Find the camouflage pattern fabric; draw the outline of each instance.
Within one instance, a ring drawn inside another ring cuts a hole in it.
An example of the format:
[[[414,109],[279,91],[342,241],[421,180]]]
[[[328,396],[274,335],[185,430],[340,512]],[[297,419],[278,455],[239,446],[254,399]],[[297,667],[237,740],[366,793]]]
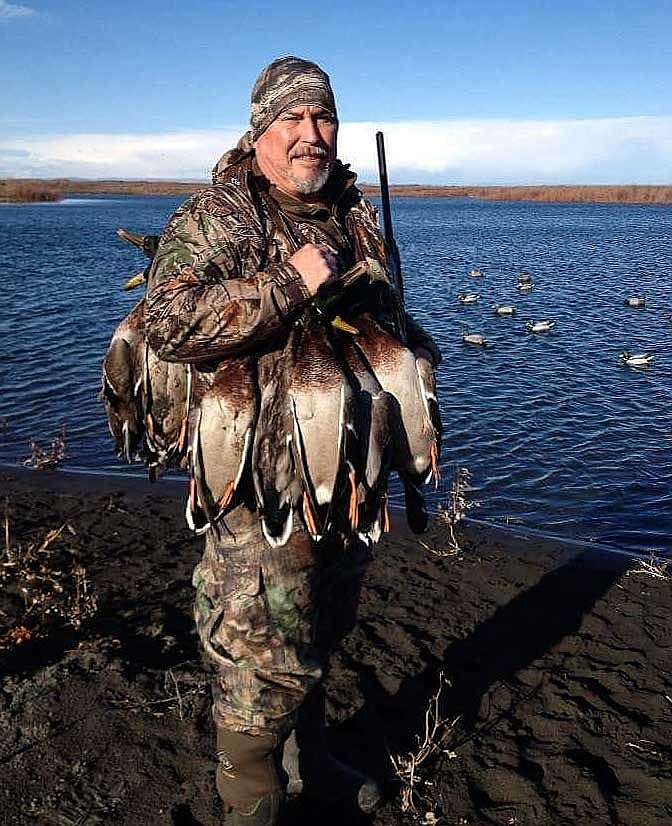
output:
[[[233,523],[235,540],[228,536],[217,539],[211,531],[207,536],[204,557],[194,572],[196,625],[203,649],[214,671],[213,692],[213,716],[217,727],[250,734],[275,733],[283,735],[294,725],[296,712],[308,693],[324,676],[328,656],[340,639],[354,627],[361,583],[370,552],[362,542],[347,548],[313,543],[303,529],[296,531],[285,546],[271,549],[262,537],[257,518],[240,508]]]
[[[317,64],[292,56],[288,56],[274,61],[262,71],[256,81],[251,94],[250,129],[252,141],[256,140],[282,112],[295,106],[305,104],[313,104],[321,106],[336,118],[336,106],[329,76]]]
[[[253,154],[240,151],[224,156],[215,170],[215,184],[191,197],[169,220],[150,271],[145,320],[148,341],[161,359],[191,364],[195,388],[208,385],[207,375],[221,363],[240,358],[280,357],[293,323],[307,314],[310,296],[298,272],[286,261],[299,244],[322,242],[336,248],[341,266],[370,257],[380,262],[391,275],[386,299],[364,295],[378,319],[400,337],[405,329],[410,347],[424,347],[441,359],[433,340],[405,314],[374,209],[354,185],[355,176],[338,162],[331,174],[328,204],[319,205],[315,214],[275,202],[268,183],[256,168]],[[354,537],[347,547],[329,538],[314,544],[298,519],[287,545],[271,548],[263,538],[252,496],[225,514],[225,530],[207,532],[205,556],[195,571],[197,629],[207,658],[215,670],[213,715],[218,726],[245,733],[286,732],[305,696],[323,677],[328,653],[354,622],[359,589],[369,551]],[[197,422],[204,409],[195,393],[190,419]],[[203,452],[214,449],[204,441],[198,448]],[[251,485],[247,471],[240,490]]]
[[[244,156],[242,161],[227,166],[226,154],[214,170],[215,184],[188,199],[170,219],[149,272],[145,321],[148,342],[162,360],[194,363],[218,360],[251,352],[286,334],[289,322],[308,306],[310,296],[298,271],[286,260],[296,248],[297,238],[301,243],[322,241],[333,247],[332,235],[320,231],[319,224],[307,218],[293,220],[285,215],[285,226],[275,225],[267,197],[268,183],[256,170],[253,155]],[[331,219],[339,224],[351,243],[355,261],[372,258],[383,263],[393,280],[398,279],[380,231],[376,210],[354,185],[356,176],[337,162],[331,176],[339,181],[340,199],[331,208]],[[410,348],[425,347],[439,363],[441,356],[431,337],[404,313]],[[385,313],[390,327],[399,327],[399,291],[388,293],[388,307],[371,297],[378,317]]]

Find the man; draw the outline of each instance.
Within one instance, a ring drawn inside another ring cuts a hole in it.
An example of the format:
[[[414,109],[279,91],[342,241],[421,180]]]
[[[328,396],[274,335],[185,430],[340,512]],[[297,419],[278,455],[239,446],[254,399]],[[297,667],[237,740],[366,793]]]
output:
[[[285,426],[287,386],[317,367],[319,375],[337,368],[338,336],[314,310],[315,300],[358,262],[377,261],[388,276],[383,291],[358,294],[361,307],[374,302],[378,320],[434,364],[440,357],[430,337],[403,312],[396,278],[372,208],[354,185],[355,176],[337,160],[337,112],[329,77],[315,64],[292,56],[274,61],[260,75],[252,91],[250,129],[235,149],[225,154],[213,172],[213,186],[196,194],[175,213],[163,234],[150,274],[146,310],[147,339],[161,359],[189,363],[193,382],[190,451],[192,477],[191,519],[200,511],[207,529],[205,556],[195,572],[197,626],[206,656],[215,670],[213,711],[218,746],[217,788],[227,808],[227,824],[254,826],[276,824],[287,791],[303,790],[329,803],[371,811],[381,798],[376,783],[332,758],[325,749],[323,682],[329,651],[354,622],[361,579],[370,551],[357,529],[357,496],[351,489],[349,519],[338,523],[337,499],[356,475],[350,463],[346,472],[334,469],[333,501],[325,503],[324,484],[311,499],[305,475],[297,481],[299,431]],[[307,388],[316,405],[308,417],[329,427],[328,376]],[[219,444],[231,446],[236,456],[230,482],[216,481],[218,467],[224,460]],[[310,370],[301,369],[299,351],[310,353]],[[385,466],[375,495],[384,498]],[[324,344],[309,349],[312,334]],[[292,440],[293,460],[283,461]]]

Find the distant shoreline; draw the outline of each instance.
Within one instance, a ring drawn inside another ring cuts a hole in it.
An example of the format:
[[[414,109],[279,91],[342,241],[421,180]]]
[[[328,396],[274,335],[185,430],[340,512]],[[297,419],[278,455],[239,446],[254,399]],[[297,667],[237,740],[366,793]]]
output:
[[[390,186],[390,194],[394,197],[467,197],[488,200],[641,204],[672,204],[672,185],[548,185],[526,186],[436,186],[415,184]],[[24,203],[57,201],[72,194],[101,195],[144,195],[161,196],[190,195],[207,186],[208,182],[97,180],[45,179],[0,179],[0,202]],[[366,195],[376,196],[380,194],[379,186],[363,183],[360,187]]]

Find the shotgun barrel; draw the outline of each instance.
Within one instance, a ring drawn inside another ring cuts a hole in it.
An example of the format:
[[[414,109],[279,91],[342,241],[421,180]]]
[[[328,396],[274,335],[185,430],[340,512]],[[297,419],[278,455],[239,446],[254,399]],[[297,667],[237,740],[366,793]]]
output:
[[[378,131],[376,137],[380,185],[382,205],[385,241],[394,260],[395,267],[398,274],[398,284],[402,302],[404,297],[403,281],[399,251],[394,236],[390,204],[389,188],[386,161],[384,139],[383,133]]]

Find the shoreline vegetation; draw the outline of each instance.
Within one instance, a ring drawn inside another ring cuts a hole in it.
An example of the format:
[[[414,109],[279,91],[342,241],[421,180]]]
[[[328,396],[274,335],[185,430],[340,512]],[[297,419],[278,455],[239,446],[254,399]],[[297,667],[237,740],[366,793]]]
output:
[[[549,185],[527,186],[437,186],[413,184],[390,186],[391,197],[466,197],[488,200],[550,202],[618,203],[647,204],[672,204],[672,185]],[[158,196],[191,195],[208,184],[204,182],[97,180],[46,179],[0,179],[0,202],[20,203],[55,202],[73,194],[84,195],[151,195]],[[360,186],[367,196],[377,196],[380,192],[379,187],[372,184],[364,183]]]

